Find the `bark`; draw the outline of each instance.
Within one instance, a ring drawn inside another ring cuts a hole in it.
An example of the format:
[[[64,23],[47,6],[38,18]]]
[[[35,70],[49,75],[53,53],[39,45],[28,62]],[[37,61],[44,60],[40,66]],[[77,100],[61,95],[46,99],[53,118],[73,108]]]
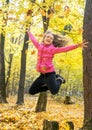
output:
[[[83,35],[83,39],[84,39],[89,42],[88,47],[84,49],[83,50],[83,79],[84,95],[84,125],[82,129],[85,130],[91,130],[92,128],[92,0],[86,0],[85,10],[84,19],[83,29],[84,29]]]
[[[43,92],[41,93],[40,93],[36,107],[35,113],[36,112],[46,111],[47,98],[47,92]]]
[[[67,121],[66,123],[68,124],[69,128],[69,130],[74,130],[74,123],[71,121]]]
[[[4,54],[4,45],[5,41],[5,37],[1,32],[0,41],[0,102],[5,103],[7,103],[6,96],[6,92],[5,79],[5,67]]]
[[[52,121],[44,120],[43,125],[43,130],[59,130],[59,123],[55,121]]]
[[[68,104],[74,104],[74,102],[72,101],[70,96],[66,96],[64,102],[64,104],[70,105]]]
[[[5,36],[3,35],[3,33],[0,34],[0,101],[1,103],[7,103],[7,100],[6,100],[6,86],[5,86],[5,60],[4,60],[5,59],[5,56],[4,56],[4,44],[5,44]],[[6,18],[3,16],[3,20],[6,21],[5,23],[5,25],[7,25],[7,17]],[[4,1],[6,2],[7,5],[9,4],[9,0]],[[3,30],[3,26],[2,26],[2,31],[5,31]],[[7,11],[6,14],[7,14]],[[6,16],[8,16],[6,15]]]
[[[8,62],[9,65],[7,74],[7,78],[5,84],[6,89],[7,87],[7,91],[6,94],[7,92],[7,97],[9,97],[9,92],[8,94],[9,90],[8,92],[9,89],[8,84],[9,84],[9,80],[11,72],[11,67],[13,58],[13,54],[10,54],[9,57],[9,64]]]
[[[20,105],[24,103],[24,88],[25,82],[26,68],[26,54],[28,47],[28,43],[26,42],[30,39],[29,38],[27,33],[25,33],[24,43],[22,52],[21,53],[21,64],[20,75],[19,86],[18,91],[18,95],[17,102],[16,103]]]

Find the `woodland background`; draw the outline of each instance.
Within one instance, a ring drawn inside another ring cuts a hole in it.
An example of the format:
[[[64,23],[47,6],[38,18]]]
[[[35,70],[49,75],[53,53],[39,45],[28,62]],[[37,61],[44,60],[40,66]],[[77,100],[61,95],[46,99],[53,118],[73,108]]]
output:
[[[62,85],[61,89],[57,95],[53,96],[48,92],[48,98],[49,96],[47,107],[47,113],[43,112],[39,114],[34,112],[35,103],[40,95],[33,96],[29,96],[28,91],[29,87],[33,81],[39,74],[35,69],[37,56],[37,51],[31,42],[26,35],[26,31],[31,24],[31,31],[39,41],[39,43],[42,39],[43,33],[48,29],[52,30],[55,33],[61,34],[69,38],[69,45],[74,44],[80,43],[82,41],[83,25],[84,12],[85,2],[84,0],[74,0],[76,1],[68,0],[42,0],[44,1],[38,0],[21,0],[17,1],[13,0],[1,0],[0,3],[0,45],[1,49],[0,54],[0,70],[4,70],[5,73],[1,71],[0,75],[4,74],[4,82],[1,82],[0,87],[0,97],[1,102],[0,107],[2,108],[0,111],[0,118],[1,124],[0,126],[2,130],[6,130],[21,129],[25,130],[29,129],[38,130],[42,129],[42,123],[37,120],[48,118],[48,120],[54,119],[60,122],[62,120],[60,126],[60,130],[68,130],[70,126],[67,126],[65,122],[69,119],[75,122],[76,130],[82,126],[83,118],[83,85],[82,81],[83,75],[82,49],[79,48],[70,52],[66,53],[57,54],[54,59],[55,68],[57,73],[61,74],[66,80],[66,84]],[[73,100],[72,105],[70,106],[65,105],[63,101],[66,96],[70,96]],[[2,61],[4,64],[2,68]],[[31,124],[27,126],[26,123]],[[3,48],[3,56],[2,54],[2,50]],[[0,81],[2,81],[2,77],[1,79],[0,77]],[[23,122],[19,122],[20,119]],[[61,116],[59,115],[61,112]],[[51,114],[51,118],[49,117]],[[6,67],[3,69],[4,66]],[[2,104],[7,103],[9,104]],[[24,54],[24,59],[23,57]],[[29,116],[29,121],[28,119]]]
[[[3,20],[1,18],[0,23],[0,26],[1,32],[5,33],[5,47],[4,45],[5,53],[5,65],[6,81],[9,76],[8,86],[7,88],[9,93],[16,93],[18,89],[20,70],[21,62],[21,52],[23,48],[24,37],[25,31],[25,26],[28,26],[29,23],[32,22],[31,29],[31,31],[41,42],[44,29],[43,31],[43,25],[42,16],[46,15],[44,11],[42,8],[44,4],[43,2],[38,1],[38,4],[33,3],[29,1],[23,1],[21,0],[17,2],[12,1],[9,5],[9,8],[6,4],[2,9],[2,3],[1,6],[2,10],[0,14],[0,15]],[[46,1],[47,10],[49,6],[53,5],[52,11],[49,17],[50,18],[49,29],[55,32],[55,33],[59,33],[65,35],[70,38],[70,44],[74,44],[78,43],[82,41],[82,34],[83,30],[82,28],[83,24],[84,8],[84,1],[58,1],[54,2],[53,0],[51,1]],[[54,59],[54,62],[57,72],[61,71],[61,73],[65,78],[67,82],[66,83],[63,87],[63,92],[65,89],[65,94],[68,93],[68,94],[73,92],[73,94],[81,94],[82,90],[83,90],[82,83],[82,52],[81,47],[80,49],[74,50],[70,52],[56,55]],[[28,48],[25,53],[26,53],[27,57],[26,63],[27,63],[26,67],[26,71],[25,90],[27,93],[28,87],[37,76],[39,74],[37,73],[35,68],[36,64],[36,50],[32,44],[31,41],[28,45]],[[11,57],[13,58],[12,59],[10,75],[8,75],[8,73],[10,62]],[[34,14],[30,13],[30,10],[31,7]],[[29,13],[27,16],[28,11],[29,9]],[[3,25],[3,30],[2,28]]]

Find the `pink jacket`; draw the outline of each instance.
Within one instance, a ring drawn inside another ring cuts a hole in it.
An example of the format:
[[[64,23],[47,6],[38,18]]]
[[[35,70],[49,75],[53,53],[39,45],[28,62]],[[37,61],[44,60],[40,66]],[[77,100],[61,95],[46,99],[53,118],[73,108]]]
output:
[[[54,45],[53,44],[49,45],[43,44],[45,43],[40,44],[35,38],[32,34],[31,32],[28,32],[29,37],[35,46],[38,50],[38,57],[37,64],[36,68],[37,66],[37,71],[41,73],[47,73],[55,71],[54,65],[53,65],[52,61],[54,57],[54,55],[58,53],[70,51],[74,49],[78,48],[78,45],[74,45],[63,47],[54,47]]]

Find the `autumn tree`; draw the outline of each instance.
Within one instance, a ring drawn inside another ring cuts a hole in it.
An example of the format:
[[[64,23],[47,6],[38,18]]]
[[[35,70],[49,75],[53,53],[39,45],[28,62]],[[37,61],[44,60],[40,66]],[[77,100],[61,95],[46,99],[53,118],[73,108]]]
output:
[[[0,102],[2,102],[6,103],[7,102],[6,99],[6,93],[5,80],[5,68],[4,55],[4,44],[5,38],[3,34],[1,32],[1,36],[0,40],[1,38],[0,43],[0,99],[1,97]]]
[[[29,38],[27,32],[25,32],[24,42],[22,51],[21,52],[21,62],[20,75],[19,85],[18,92],[17,104],[23,104],[24,102],[24,88],[25,82],[26,68],[26,59],[27,55],[26,57],[27,53],[26,54],[28,47],[28,42]]]
[[[25,24],[24,31],[25,29],[25,34],[24,39],[23,48],[21,52],[21,62],[20,75],[19,84],[18,93],[17,102],[16,103],[21,105],[22,104],[24,103],[24,88],[25,84],[26,70],[26,64],[27,60],[25,59],[27,59],[27,55],[28,45],[29,37],[27,31],[29,28],[31,24],[31,17],[33,17],[32,14],[32,9],[28,9],[28,10],[25,16],[26,19]],[[31,0],[32,3],[36,2],[34,1],[36,0]]]
[[[3,15],[2,18],[2,20],[4,24],[1,26],[0,41],[0,95],[1,101],[0,102],[5,103],[7,103],[6,96],[6,91],[5,76],[5,56],[4,52],[5,38],[5,32],[4,28],[7,24],[7,11],[5,11],[3,12],[1,8],[0,12],[1,11]],[[5,3],[1,3],[3,4],[3,8],[7,8],[5,7],[9,4],[9,0],[6,0]]]
[[[83,130],[91,130],[92,128],[92,0],[86,0],[85,10],[84,19],[84,24],[83,26],[84,30],[83,35],[83,39],[84,39],[89,42],[88,47],[84,49],[83,50],[83,78],[84,94],[84,123]]]

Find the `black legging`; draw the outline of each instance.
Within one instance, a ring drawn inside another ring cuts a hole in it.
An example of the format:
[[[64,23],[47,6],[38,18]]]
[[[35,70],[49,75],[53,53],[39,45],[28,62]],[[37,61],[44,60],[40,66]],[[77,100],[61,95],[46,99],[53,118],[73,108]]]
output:
[[[61,83],[61,81],[60,80],[56,80],[56,73],[55,72],[51,72],[49,73],[44,74],[40,74],[40,76],[34,81],[29,90],[29,93],[33,95],[37,93],[45,91],[50,90],[51,93],[53,94],[57,94],[59,90]]]

